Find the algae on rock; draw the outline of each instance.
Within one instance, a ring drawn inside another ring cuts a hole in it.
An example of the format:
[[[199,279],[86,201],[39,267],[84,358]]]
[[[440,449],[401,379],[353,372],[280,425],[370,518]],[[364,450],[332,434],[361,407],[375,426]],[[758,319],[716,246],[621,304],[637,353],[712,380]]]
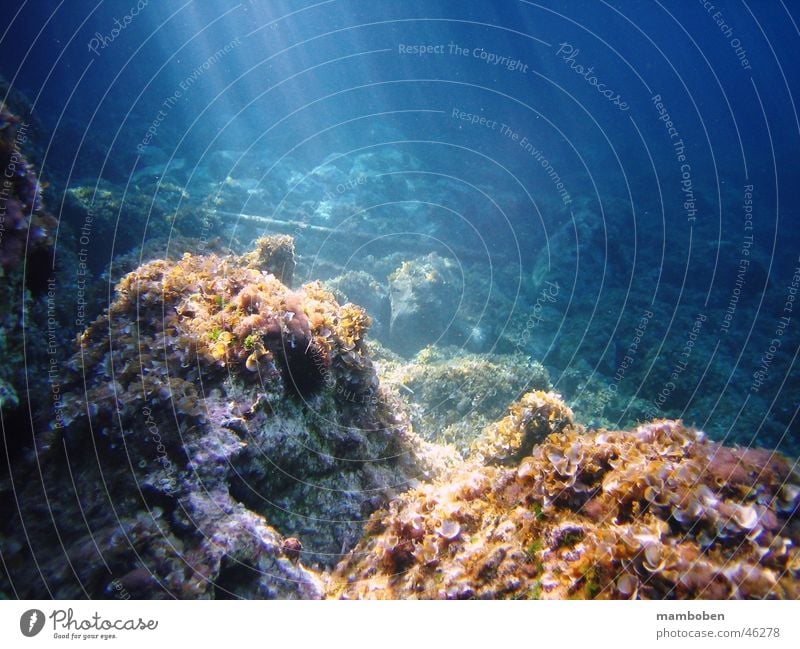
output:
[[[82,333],[64,390],[63,425],[40,440],[39,456],[48,473],[45,493],[38,481],[23,487],[20,511],[0,529],[4,544],[25,523],[35,536],[31,547],[18,546],[5,557],[20,596],[105,597],[114,579],[125,579],[145,597],[320,597],[320,580],[306,565],[333,565],[359,538],[362,521],[394,495],[456,463],[456,458],[416,437],[394,398],[380,387],[364,339],[370,318],[356,305],[340,305],[315,282],[292,291],[271,274],[252,267],[251,259],[219,254],[186,255],[177,260],[150,260],[120,280],[111,307]],[[64,551],[52,523],[39,515],[46,501],[62,514],[56,522]],[[280,534],[299,537],[303,552],[286,554]],[[46,585],[38,578],[31,552],[45,560]],[[80,556],[81,571],[73,574],[69,558]],[[90,530],[79,512],[91,512]]]

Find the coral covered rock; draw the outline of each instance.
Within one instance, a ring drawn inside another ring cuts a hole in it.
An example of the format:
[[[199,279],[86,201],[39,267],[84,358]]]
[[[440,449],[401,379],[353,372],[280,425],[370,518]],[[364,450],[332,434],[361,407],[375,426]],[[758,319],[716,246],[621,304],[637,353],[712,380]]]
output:
[[[371,275],[363,271],[348,271],[325,282],[326,287],[330,288],[336,295],[344,297],[344,301],[351,301],[364,307],[373,319],[373,324],[370,334],[380,340],[385,340],[388,330],[391,309],[387,287],[380,283]]]
[[[676,421],[659,421],[634,430],[586,434],[569,427],[551,435],[515,468],[467,465],[448,478],[408,492],[371,518],[364,539],[337,568],[329,585],[329,595],[350,598],[734,598],[800,597],[798,578],[800,570],[800,529],[795,515],[800,502],[800,477],[787,459],[765,450],[722,447]]]
[[[548,435],[561,431],[567,426],[572,424],[573,416],[572,411],[552,392],[535,391],[528,393],[509,407],[509,414],[501,421],[490,425],[472,445],[472,451],[481,462],[488,464],[512,464],[517,462],[524,456],[530,454],[535,444],[542,442]]]
[[[243,260],[246,265],[252,268],[270,273],[280,280],[283,284],[290,286],[297,263],[296,261],[294,239],[287,235],[275,235],[271,236],[263,236],[256,240],[254,249],[243,256]]]
[[[252,257],[186,254],[180,260],[151,260],[120,280],[110,308],[83,333],[63,388],[62,405],[48,435],[39,437],[39,457],[47,472],[46,492],[38,480],[21,486],[20,512],[0,528],[11,583],[21,597],[55,593],[60,597],[109,596],[109,583],[127,583],[132,595],[146,597],[319,597],[319,580],[306,566],[334,564],[357,540],[370,513],[419,480],[434,477],[457,458],[416,438],[397,403],[380,388],[364,339],[370,318],[353,304],[340,305],[315,282],[293,292],[270,273],[252,267]],[[32,530],[31,546],[8,544],[22,524]],[[48,556],[44,585],[31,558]],[[49,507],[62,512],[55,523],[40,513]],[[80,555],[81,570],[73,574],[68,557]]]
[[[117,287],[118,296],[107,313],[90,326],[81,336],[82,361],[99,362],[110,351],[99,342],[109,335],[121,358],[113,377],[121,384],[123,400],[129,387],[137,387],[128,398],[143,403],[164,391],[167,377],[183,380],[194,375],[190,367],[217,376],[232,373],[247,383],[260,383],[265,390],[292,392],[308,397],[326,386],[334,389],[341,402],[369,401],[376,391],[377,379],[363,345],[363,336],[369,325],[369,317],[355,305],[339,306],[319,284],[308,284],[299,291],[291,291],[272,274],[252,267],[252,255],[241,260],[213,254],[200,256],[187,253],[178,261],[154,260],[125,276]],[[90,390],[89,400],[103,405],[107,401]],[[128,350],[143,349],[143,357],[128,356]],[[108,386],[100,383],[96,388],[102,393]]]
[[[475,354],[453,347],[425,347],[410,362],[384,352],[378,355],[378,367],[382,382],[388,386],[396,386],[398,395],[407,405],[415,431],[428,441],[452,444],[465,456],[469,453],[470,445],[484,428],[502,416],[509,403],[518,399],[528,390],[547,390],[551,387],[547,370],[539,363],[519,354]]]

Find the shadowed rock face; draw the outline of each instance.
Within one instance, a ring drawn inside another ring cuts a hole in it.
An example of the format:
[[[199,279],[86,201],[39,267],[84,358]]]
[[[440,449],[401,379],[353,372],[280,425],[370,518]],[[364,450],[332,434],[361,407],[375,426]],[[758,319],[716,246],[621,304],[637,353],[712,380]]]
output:
[[[43,209],[40,183],[34,168],[25,156],[25,149],[30,146],[28,139],[29,125],[21,121],[0,102],[0,200],[0,212],[2,227],[0,234],[0,264],[6,271],[22,265],[25,256],[52,248],[54,232],[57,224],[54,218]]]
[[[36,158],[34,139],[40,134],[26,101],[8,87],[0,76],[0,97],[11,103],[24,119],[11,112],[8,105],[0,99],[0,360],[0,410],[2,414],[0,453],[15,465],[20,453],[31,449],[31,414],[40,412],[37,401],[41,395],[49,396],[49,386],[41,391],[38,386],[45,383],[50,360],[44,344],[24,346],[26,337],[38,343],[46,340],[47,308],[43,299],[52,285],[54,235],[58,225],[55,219],[45,208],[42,194],[43,188],[34,165],[30,162],[31,154]],[[60,327],[51,332],[51,340],[60,342]],[[43,360],[45,370],[40,373],[33,369]],[[0,509],[5,495],[0,487]],[[0,476],[6,473],[6,469],[0,469]]]
[[[325,378],[330,367],[330,360],[325,351],[308,336],[299,336],[290,334],[273,338],[266,337],[265,341],[268,349],[277,360],[287,389],[303,398],[309,398],[321,391],[325,383]]]
[[[299,295],[290,294],[284,299],[286,310],[280,317],[280,322],[269,322],[265,327],[263,342],[279,367],[285,384],[286,390],[303,398],[308,398],[320,392],[325,385],[326,377],[330,376],[330,359],[329,350],[323,342],[315,340],[309,320],[303,310],[302,299]]]
[[[249,267],[271,273],[287,286],[291,286],[295,269],[297,264],[295,253],[294,239],[287,235],[274,235],[260,238],[256,240],[254,249],[242,257],[242,261]]]

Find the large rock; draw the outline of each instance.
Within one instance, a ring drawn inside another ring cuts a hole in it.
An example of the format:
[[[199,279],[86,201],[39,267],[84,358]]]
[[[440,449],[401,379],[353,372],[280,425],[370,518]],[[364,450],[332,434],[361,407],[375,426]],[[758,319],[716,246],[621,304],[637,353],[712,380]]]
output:
[[[362,541],[337,568],[327,585],[329,596],[346,598],[417,599],[501,598],[708,599],[739,598],[800,598],[797,575],[800,535],[793,515],[800,504],[800,477],[792,461],[769,450],[724,447],[675,421],[656,421],[630,431],[587,433],[569,426],[549,436],[515,467],[468,464],[446,479],[410,491],[371,518]]]
[[[389,276],[391,307],[390,336],[390,348],[405,356],[411,356],[426,346],[438,342],[459,326],[456,321],[463,285],[463,278],[459,276],[454,262],[433,253],[404,263]]]
[[[409,362],[386,353],[380,354],[377,363],[382,382],[396,387],[399,398],[406,403],[415,431],[428,441],[454,445],[462,455],[467,456],[471,444],[484,428],[503,415],[509,405],[530,390],[548,390],[551,386],[547,370],[539,363],[521,355],[474,354],[455,347],[426,347]]]
[[[391,307],[387,287],[379,282],[369,273],[362,271],[348,271],[325,282],[326,286],[330,288],[335,294],[340,295],[347,301],[351,301],[364,307],[373,320],[371,335],[379,340],[386,341],[389,329]]]
[[[44,188],[29,157],[31,153],[41,153],[32,140],[41,133],[36,127],[36,120],[30,117],[30,106],[0,79],[0,123],[0,281],[0,411],[2,415],[0,451],[6,458],[6,464],[16,465],[19,458],[17,452],[30,446],[30,414],[39,412],[52,402],[52,393],[47,382],[51,346],[60,342],[61,328],[49,325],[60,315],[52,286],[53,250],[58,223],[45,207],[42,195]],[[19,118],[9,110],[6,103],[10,99],[25,117]],[[6,494],[0,483],[0,517]],[[0,478],[6,472],[0,468]]]
[[[548,435],[559,432],[573,423],[573,413],[560,399],[555,393],[537,390],[528,393],[509,407],[508,415],[500,421],[489,425],[472,445],[472,451],[481,462],[487,464],[516,464],[523,457],[531,454],[534,447],[544,441]]]
[[[398,405],[380,388],[364,339],[370,318],[355,304],[340,305],[316,282],[294,291],[262,269],[266,247],[260,243],[256,254],[240,257],[211,254],[148,262],[120,280],[111,307],[84,332],[62,388],[62,405],[38,448],[42,477],[18,477],[20,511],[8,514],[0,528],[7,583],[0,582],[0,592],[25,597],[111,597],[125,591],[134,597],[162,598],[267,597],[319,597],[322,592],[318,575],[304,566],[332,566],[360,537],[362,524],[372,511],[420,478],[433,477],[456,457],[429,446],[414,434]]]

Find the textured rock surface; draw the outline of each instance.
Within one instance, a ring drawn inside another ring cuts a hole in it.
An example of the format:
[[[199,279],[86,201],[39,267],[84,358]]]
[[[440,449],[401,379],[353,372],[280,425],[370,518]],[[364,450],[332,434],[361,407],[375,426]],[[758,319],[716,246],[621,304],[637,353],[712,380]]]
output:
[[[391,305],[390,346],[394,351],[406,356],[411,356],[427,345],[436,343],[457,327],[456,320],[464,282],[453,262],[432,253],[424,257],[405,262],[389,276]]]
[[[535,391],[526,394],[518,401],[511,405],[507,416],[500,421],[489,425],[473,443],[471,449],[478,460],[485,464],[514,464],[533,451],[534,446],[539,444],[550,434],[561,431],[573,423],[573,413],[560,399],[558,395],[551,392]]]
[[[328,587],[329,596],[356,598],[793,598],[799,597],[800,529],[795,515],[800,504],[800,477],[789,460],[765,450],[723,447],[675,421],[659,421],[628,431],[587,434],[570,428],[551,435],[515,468],[467,465],[447,478],[408,492],[372,517],[361,542],[337,568]]]
[[[547,371],[541,364],[521,355],[475,354],[453,347],[426,347],[408,362],[381,350],[377,362],[382,382],[389,386],[395,386],[398,397],[407,405],[415,431],[428,441],[454,445],[465,457],[469,452],[470,445],[485,427],[502,416],[509,405],[529,390],[546,390],[551,387]]]
[[[29,147],[29,124],[22,121],[8,110],[5,104],[0,101],[0,168],[2,175],[0,187],[0,268],[6,271],[19,268],[27,256],[29,263],[42,251],[47,256],[53,245],[56,226],[56,220],[42,207],[42,188],[33,165],[26,158],[25,149]]]
[[[295,253],[294,239],[287,235],[264,236],[256,240],[254,249],[243,256],[242,260],[249,267],[272,274],[287,286],[291,286],[295,269],[297,264]]]
[[[26,117],[21,118],[11,112],[4,102],[0,100],[0,359],[0,407],[2,435],[0,454],[15,461],[19,450],[30,446],[29,420],[31,412],[41,412],[38,400],[49,391],[41,388],[47,383],[47,345],[57,343],[61,333],[58,326],[47,329],[48,317],[55,323],[58,314],[54,304],[48,302],[52,289],[53,248],[57,222],[45,207],[42,193],[45,187],[28,155],[37,148],[32,135],[39,132],[25,100],[14,91],[1,93]],[[38,343],[25,349],[25,336]],[[5,495],[0,484],[0,508]],[[44,372],[33,371],[41,361]],[[0,90],[9,90],[0,77]]]
[[[388,333],[391,308],[387,287],[380,283],[371,275],[363,271],[350,271],[326,281],[325,285],[335,293],[344,297],[346,301],[351,301],[365,308],[374,321],[370,334],[380,340],[386,340]]]
[[[359,539],[364,519],[393,495],[437,474],[456,458],[414,436],[402,413],[379,386],[363,337],[370,321],[356,305],[339,305],[316,283],[292,292],[272,275],[253,267],[253,258],[184,255],[179,261],[150,261],[122,279],[110,309],[82,334],[60,413],[50,433],[39,440],[39,457],[47,477],[45,486],[15,475],[21,511],[6,520],[0,532],[10,582],[0,589],[20,596],[109,597],[118,581],[141,597],[320,597],[319,579],[303,565],[331,565]],[[303,551],[284,552],[282,535],[298,537]],[[19,542],[19,529],[28,529],[31,547]]]

